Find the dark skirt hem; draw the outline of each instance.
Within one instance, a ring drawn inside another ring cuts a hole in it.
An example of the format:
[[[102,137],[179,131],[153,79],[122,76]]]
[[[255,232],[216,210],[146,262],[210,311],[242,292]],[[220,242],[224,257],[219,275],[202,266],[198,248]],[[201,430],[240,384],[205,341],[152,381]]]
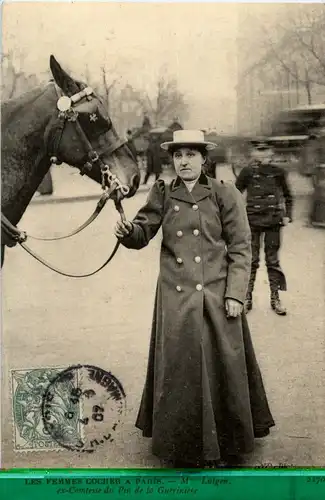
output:
[[[167,453],[153,449],[151,453],[161,460],[165,461],[174,462],[179,460],[188,463],[192,463],[217,462],[222,461],[224,456],[228,456],[230,452],[230,449],[220,450],[220,449],[213,455],[209,454],[209,456],[207,457],[198,456],[196,459],[192,457],[180,457],[178,453],[173,454]],[[263,426],[259,426],[254,432],[254,439],[260,439],[266,437],[270,434],[270,428],[274,427],[276,423],[272,422]],[[255,448],[254,443],[248,447],[248,445],[238,446],[236,450],[233,454],[237,456],[240,455],[252,454]],[[152,431],[148,430],[143,430],[140,424],[136,424],[135,427],[142,431],[142,436],[151,439],[152,437]]]

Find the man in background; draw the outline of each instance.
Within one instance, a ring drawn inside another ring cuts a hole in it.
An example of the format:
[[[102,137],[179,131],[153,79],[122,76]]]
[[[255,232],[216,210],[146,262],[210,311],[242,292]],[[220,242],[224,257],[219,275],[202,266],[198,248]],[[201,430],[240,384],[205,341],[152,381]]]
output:
[[[265,258],[270,288],[270,301],[272,309],[279,315],[286,315],[287,311],[280,301],[279,290],[285,291],[287,288],[285,276],[280,265],[279,255],[281,244],[281,234],[283,226],[292,221],[292,215],[293,201],[285,170],[272,161],[273,157],[272,147],[263,139],[251,141],[251,163],[242,169],[236,181],[236,187],[242,192],[246,191],[247,195],[246,205],[248,218],[251,229],[252,243],[252,256],[251,273],[245,305],[246,314],[253,308],[252,294],[256,277],[257,270],[259,266],[261,240],[264,235],[264,242]]]
[[[128,129],[127,132],[127,144],[129,148],[135,159],[137,159],[137,151],[134,142],[131,130]]]
[[[155,180],[158,180],[162,172],[162,166],[160,146],[158,139],[152,139],[147,150],[147,169],[143,183],[145,185],[151,175],[155,175]]]

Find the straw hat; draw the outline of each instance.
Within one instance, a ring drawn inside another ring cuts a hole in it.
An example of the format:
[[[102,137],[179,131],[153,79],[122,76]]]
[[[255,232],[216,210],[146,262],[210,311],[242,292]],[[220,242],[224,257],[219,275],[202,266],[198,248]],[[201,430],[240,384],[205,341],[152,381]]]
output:
[[[178,146],[180,147],[185,146],[205,146],[207,150],[211,150],[216,148],[217,146],[216,144],[211,142],[205,141],[204,133],[200,130],[178,130],[173,133],[173,141],[165,142],[161,144],[161,149],[168,150],[172,146]]]

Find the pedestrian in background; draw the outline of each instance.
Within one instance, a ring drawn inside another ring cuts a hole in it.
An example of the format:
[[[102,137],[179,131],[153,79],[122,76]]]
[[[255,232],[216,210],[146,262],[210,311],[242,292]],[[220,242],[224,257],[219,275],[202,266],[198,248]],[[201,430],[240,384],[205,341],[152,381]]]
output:
[[[254,438],[267,436],[274,423],[268,404],[261,375],[252,344],[249,328],[243,310],[250,273],[251,253],[250,230],[242,197],[233,184],[227,185],[210,178],[201,172],[209,150],[216,144],[205,141],[202,131],[179,130],[174,132],[172,141],[161,145],[171,153],[177,177],[169,183],[159,180],[152,187],[146,203],[131,222],[117,222],[115,234],[126,248],[138,250],[146,246],[162,227],[163,236],[160,255],[160,272],[157,284],[146,381],[136,424],[145,437],[152,437],[152,452],[162,460],[171,462],[174,467],[212,467],[224,462],[229,465],[239,462],[241,453],[253,452]]]
[[[147,152],[147,169],[143,183],[145,185],[151,175],[154,175],[157,182],[161,174],[162,170],[162,165],[161,156],[160,145],[157,139],[153,138],[148,147]]]
[[[251,140],[251,163],[242,169],[235,184],[239,190],[247,193],[246,204],[247,213],[252,235],[252,261],[251,272],[245,305],[245,312],[251,311],[253,304],[252,295],[260,258],[260,248],[262,237],[264,236],[265,259],[270,287],[270,301],[272,309],[279,315],[286,315],[286,310],[280,301],[279,290],[285,291],[287,287],[285,276],[281,268],[279,255],[281,244],[282,228],[292,220],[293,201],[285,170],[272,161],[273,153],[272,147],[264,139]]]
[[[137,151],[134,142],[131,130],[127,130],[127,144],[131,152],[135,159],[137,159]]]

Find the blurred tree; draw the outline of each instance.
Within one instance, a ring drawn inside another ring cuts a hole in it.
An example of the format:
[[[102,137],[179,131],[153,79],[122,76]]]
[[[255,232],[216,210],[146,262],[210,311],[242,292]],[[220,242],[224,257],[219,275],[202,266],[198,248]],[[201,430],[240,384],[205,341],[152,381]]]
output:
[[[188,108],[183,95],[179,90],[176,79],[164,76],[160,76],[148,91],[135,87],[123,79],[123,66],[117,64],[111,68],[107,65],[103,63],[98,74],[91,73],[88,66],[86,66],[83,75],[88,84],[91,85],[98,94],[103,100],[119,134],[125,134],[126,130],[140,127],[144,116],[147,116],[153,126],[168,126],[173,120],[176,115],[182,123],[186,117]]]
[[[30,74],[24,71],[23,66],[23,61],[24,57],[22,53],[15,57],[13,51],[9,50],[1,54],[2,79],[1,77],[1,89],[2,101],[5,101],[14,97],[16,97],[37,85],[39,81],[36,75]]]
[[[148,115],[154,126],[168,126],[176,115],[182,122],[186,119],[188,111],[188,106],[185,101],[184,94],[179,90],[177,80],[174,78],[169,78],[161,74],[158,78],[152,93],[152,96],[149,96],[148,92],[141,92],[137,97],[138,101],[143,109],[143,113]]]
[[[273,64],[275,72],[278,65],[280,66],[291,80],[305,89],[308,104],[312,104],[313,96],[315,87],[320,86],[325,86],[325,32],[324,28],[325,20],[325,10],[323,4],[315,5],[307,5],[301,4],[297,7],[296,3],[293,10],[292,6],[287,6],[286,10],[287,14],[277,21],[276,29],[272,28],[266,29],[265,26],[260,26],[260,30],[263,35],[262,42],[269,65]]]

